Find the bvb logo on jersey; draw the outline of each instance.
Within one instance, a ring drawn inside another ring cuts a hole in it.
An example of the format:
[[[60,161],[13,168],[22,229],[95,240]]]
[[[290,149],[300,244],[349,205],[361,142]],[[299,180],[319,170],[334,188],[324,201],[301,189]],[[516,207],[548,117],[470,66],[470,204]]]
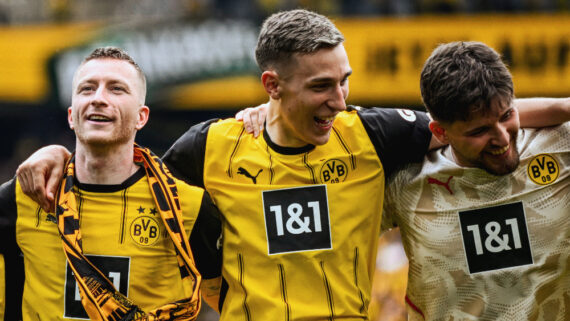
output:
[[[154,218],[147,216],[141,216],[132,221],[130,228],[130,234],[134,242],[142,246],[149,246],[155,244],[159,237],[159,227],[158,223]]]
[[[560,173],[559,165],[555,158],[548,154],[539,154],[532,159],[529,163],[527,170],[529,178],[535,183],[539,185],[547,185],[554,182],[558,177]]]
[[[321,183],[337,183],[342,182],[346,179],[348,172],[348,168],[346,164],[342,161],[338,159],[331,159],[326,161],[321,168],[320,173]]]

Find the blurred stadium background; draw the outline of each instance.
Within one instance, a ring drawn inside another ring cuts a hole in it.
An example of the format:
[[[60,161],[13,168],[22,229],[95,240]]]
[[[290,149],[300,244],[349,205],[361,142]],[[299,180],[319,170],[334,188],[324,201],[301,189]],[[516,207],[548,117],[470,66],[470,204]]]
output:
[[[502,53],[512,72],[517,96],[570,96],[570,0],[218,0],[0,0],[0,183],[13,177],[17,165],[36,149],[46,144],[59,143],[73,149],[74,138],[66,123],[66,109],[69,105],[72,73],[83,57],[95,47],[109,45],[121,46],[135,58],[147,75],[149,86],[148,104],[151,108],[151,121],[139,134],[137,141],[161,154],[190,126],[205,119],[232,116],[239,109],[266,101],[253,55],[258,30],[263,18],[276,11],[301,7],[314,10],[332,18],[347,39],[345,44],[354,72],[350,79],[349,103],[366,106],[422,108],[419,90],[419,75],[423,62],[438,43],[456,40],[475,40],[485,42]],[[398,234],[396,230],[380,240],[374,294],[370,309],[372,320],[406,320],[403,302],[407,264],[398,245]],[[215,313],[203,312],[201,321],[217,320]]]

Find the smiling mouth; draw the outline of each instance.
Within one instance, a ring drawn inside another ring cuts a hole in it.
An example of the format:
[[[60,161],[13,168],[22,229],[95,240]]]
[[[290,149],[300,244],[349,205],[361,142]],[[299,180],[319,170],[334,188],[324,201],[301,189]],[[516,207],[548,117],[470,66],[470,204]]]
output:
[[[93,115],[86,118],[90,121],[99,122],[110,122],[113,121],[109,118],[101,115]]]
[[[332,124],[335,118],[334,116],[321,118],[315,116],[314,119],[317,124],[321,127],[328,127],[332,126]]]
[[[502,155],[503,154],[508,150],[510,145],[507,145],[502,148],[497,150],[489,151],[490,154],[496,156]]]

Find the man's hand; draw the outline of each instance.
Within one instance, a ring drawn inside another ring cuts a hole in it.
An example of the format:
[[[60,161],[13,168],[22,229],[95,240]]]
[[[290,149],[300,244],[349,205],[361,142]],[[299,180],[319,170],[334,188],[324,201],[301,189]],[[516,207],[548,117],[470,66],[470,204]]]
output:
[[[265,103],[260,105],[256,107],[250,107],[240,111],[235,115],[236,120],[243,120],[246,132],[251,134],[253,132],[254,137],[258,137],[259,134],[263,129],[269,103]]]
[[[71,154],[65,147],[57,145],[51,145],[42,148],[34,153],[17,168],[17,177],[22,189],[24,193],[30,197],[40,205],[44,211],[54,213],[54,202],[55,194],[63,174],[63,170],[67,159]]]

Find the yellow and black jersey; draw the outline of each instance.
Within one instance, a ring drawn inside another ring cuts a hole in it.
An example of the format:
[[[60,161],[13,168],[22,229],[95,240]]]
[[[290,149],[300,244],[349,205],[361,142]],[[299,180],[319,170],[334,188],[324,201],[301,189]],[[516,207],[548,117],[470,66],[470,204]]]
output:
[[[413,165],[395,175],[386,194],[384,223],[399,225],[410,266],[407,290],[408,315],[410,320],[479,320],[508,321],[512,320],[557,321],[569,321],[570,314],[570,122],[560,126],[538,130],[519,130],[517,144],[520,154],[520,163],[517,169],[508,175],[494,176],[481,169],[461,167],[455,163],[449,147],[431,152],[422,164]]]
[[[76,183],[75,193],[78,203],[83,249],[88,259],[112,281],[116,289],[129,297],[144,310],[150,309],[185,297],[174,247],[156,207],[144,170],[142,168],[120,185],[97,185]],[[16,179],[2,186],[0,193],[2,202],[1,220],[7,220],[0,225],[2,229],[13,230],[18,247],[23,254],[25,270],[25,281],[22,303],[23,320],[76,320],[88,318],[82,306],[75,279],[66,260],[54,216],[44,212],[31,199],[24,195]],[[217,245],[221,230],[219,212],[203,189],[177,181],[177,185],[186,232],[189,236],[192,250],[198,269],[206,279],[220,276],[221,255]],[[6,277],[11,278],[8,268]],[[6,260],[7,267],[13,263]]]
[[[190,129],[167,153],[164,158],[174,174],[205,187],[224,216],[223,291],[227,291],[220,301],[222,320],[293,320],[366,319],[376,255],[376,246],[379,233],[385,178],[402,163],[421,160],[427,150],[431,136],[425,114],[408,111],[385,109],[367,109],[359,111],[353,110],[340,113],[335,120],[329,141],[325,145],[290,148],[275,145],[265,131],[258,139],[245,133],[242,123],[232,119],[200,124]]]

